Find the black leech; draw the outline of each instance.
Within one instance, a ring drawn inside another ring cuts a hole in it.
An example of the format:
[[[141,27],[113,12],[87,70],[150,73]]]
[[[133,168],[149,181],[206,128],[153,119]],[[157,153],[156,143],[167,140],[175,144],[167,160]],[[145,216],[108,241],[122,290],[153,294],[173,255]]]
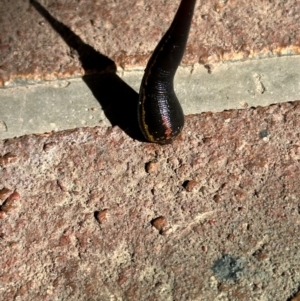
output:
[[[155,49],[146,67],[145,72],[140,89],[138,109],[138,116],[140,128],[147,140],[161,144],[171,143],[174,138],[181,132],[184,124],[184,116],[183,111],[174,91],[173,82],[176,71],[182,59],[185,49],[188,37],[196,0],[182,0],[172,23],[170,27],[161,40]]]

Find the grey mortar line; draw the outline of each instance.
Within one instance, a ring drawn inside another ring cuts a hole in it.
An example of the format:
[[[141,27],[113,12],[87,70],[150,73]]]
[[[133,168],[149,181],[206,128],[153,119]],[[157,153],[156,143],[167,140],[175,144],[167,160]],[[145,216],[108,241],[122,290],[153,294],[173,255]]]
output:
[[[178,68],[175,80],[175,90],[186,115],[209,111],[216,112],[231,109],[241,109],[254,106],[266,106],[274,103],[298,100],[300,93],[300,74],[296,71],[300,69],[300,56],[286,56],[233,62],[226,62],[215,65],[210,73],[202,64]],[[32,133],[38,133],[61,130],[85,126],[110,126],[109,122],[106,118],[99,103],[81,78],[75,78],[38,83],[33,85],[29,85],[0,89],[0,139],[5,139]],[[139,68],[135,70],[118,70],[118,75],[138,93],[144,69]]]

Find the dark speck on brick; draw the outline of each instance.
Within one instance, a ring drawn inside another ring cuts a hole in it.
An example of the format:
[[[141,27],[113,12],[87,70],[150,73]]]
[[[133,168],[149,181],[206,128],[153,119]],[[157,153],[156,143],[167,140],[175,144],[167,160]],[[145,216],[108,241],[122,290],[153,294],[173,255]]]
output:
[[[216,276],[222,280],[235,281],[237,281],[240,277],[242,273],[244,268],[243,267],[242,260],[239,258],[235,258],[227,254],[224,254],[223,256],[215,261],[212,267],[212,270]]]
[[[261,139],[267,137],[269,134],[267,130],[262,130],[261,132],[260,130],[259,136]]]

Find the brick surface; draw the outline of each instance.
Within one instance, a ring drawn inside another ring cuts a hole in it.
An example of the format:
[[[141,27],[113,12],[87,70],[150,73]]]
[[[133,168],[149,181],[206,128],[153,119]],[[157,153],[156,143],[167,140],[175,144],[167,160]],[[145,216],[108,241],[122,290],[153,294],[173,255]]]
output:
[[[299,121],[300,101],[262,108],[230,111],[188,116],[183,133],[172,145],[163,146],[137,141],[117,128],[85,128],[62,132],[26,136],[0,142],[0,244],[0,300],[227,300],[267,300],[282,301],[293,297],[299,288],[300,278],[299,268],[300,252],[299,230],[300,220],[300,169]],[[192,190],[185,189],[187,181],[197,181]],[[155,172],[149,172],[149,162],[157,162]]]
[[[0,86],[8,83],[35,80],[43,80],[79,76],[89,73],[113,71],[116,65],[126,69],[144,66],[157,43],[170,24],[180,1],[166,0],[131,0],[113,1],[109,0],[89,1],[41,0],[40,2],[19,0],[13,1],[1,0],[0,11]],[[208,65],[223,60],[233,60],[270,55],[299,54],[300,33],[299,29],[300,17],[300,0],[249,1],[243,0],[213,1],[212,0],[198,1],[195,12],[189,40],[183,64],[203,63]]]

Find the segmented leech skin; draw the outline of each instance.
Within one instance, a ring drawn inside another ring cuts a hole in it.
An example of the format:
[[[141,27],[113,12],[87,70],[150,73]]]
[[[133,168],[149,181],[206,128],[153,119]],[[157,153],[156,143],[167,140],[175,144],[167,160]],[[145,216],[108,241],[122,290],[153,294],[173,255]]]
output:
[[[182,59],[185,50],[195,6],[196,0],[182,0],[172,23],[170,27],[161,40],[155,49],[146,67],[140,90],[138,108],[138,117],[140,128],[143,134],[148,141],[163,144],[171,143],[180,133],[184,125],[184,116],[183,111],[175,93],[173,82],[176,71]]]

